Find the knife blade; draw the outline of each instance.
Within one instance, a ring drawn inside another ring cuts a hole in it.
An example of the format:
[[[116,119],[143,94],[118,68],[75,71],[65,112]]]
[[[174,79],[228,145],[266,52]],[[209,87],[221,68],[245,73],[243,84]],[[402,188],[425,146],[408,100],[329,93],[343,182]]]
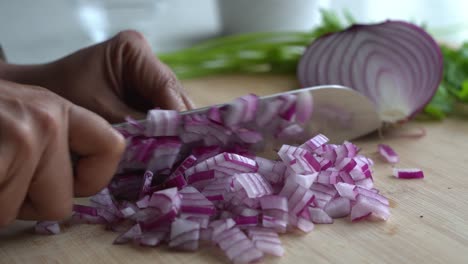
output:
[[[345,140],[352,140],[370,133],[378,129],[382,123],[377,113],[375,106],[368,98],[349,88],[337,85],[324,85],[298,89],[266,96],[260,97],[260,101],[265,102],[272,101],[279,97],[288,94],[296,95],[298,99],[303,96],[312,96],[313,104],[313,110],[311,119],[304,126],[306,132],[305,136],[311,137],[319,132],[330,138],[331,143],[341,143]],[[210,106],[186,111],[180,113],[182,116],[200,114],[206,114],[211,107],[216,106],[223,106],[228,104],[219,104]],[[127,123],[114,124],[116,128],[127,125]],[[144,126],[147,120],[137,121]]]

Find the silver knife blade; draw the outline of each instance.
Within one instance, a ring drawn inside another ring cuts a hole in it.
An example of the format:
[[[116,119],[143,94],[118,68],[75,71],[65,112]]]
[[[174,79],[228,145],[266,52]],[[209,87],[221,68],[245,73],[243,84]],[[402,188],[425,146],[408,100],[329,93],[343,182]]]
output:
[[[276,100],[275,99],[286,94],[293,94],[298,97],[305,96],[312,96],[313,100],[313,111],[311,120],[305,124],[306,136],[311,137],[317,133],[321,133],[327,136],[331,141],[331,143],[341,143],[345,140],[350,140],[355,139],[370,133],[378,129],[382,123],[378,115],[374,104],[368,98],[349,88],[337,85],[323,85],[293,90],[261,97],[260,101]],[[181,115],[204,114],[213,106],[222,106],[228,104],[218,104],[216,105],[181,112]],[[125,125],[128,123],[120,123],[113,126],[117,128]],[[140,120],[139,123],[145,125],[146,120]]]

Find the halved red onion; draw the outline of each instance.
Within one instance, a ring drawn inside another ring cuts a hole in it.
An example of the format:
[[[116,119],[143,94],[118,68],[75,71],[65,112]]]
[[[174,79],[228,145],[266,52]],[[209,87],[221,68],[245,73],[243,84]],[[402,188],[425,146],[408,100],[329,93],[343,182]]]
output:
[[[417,168],[404,168],[406,169],[400,168],[394,168],[393,171],[393,176],[397,178],[404,179],[417,179],[424,178],[424,174],[422,170]]]
[[[325,35],[315,40],[306,50],[300,60],[298,67],[298,79],[303,87],[318,85],[331,84],[343,85],[354,89],[366,96],[374,102],[382,121],[391,123],[412,118],[430,101],[438,87],[442,77],[443,69],[443,60],[440,48],[432,37],[421,28],[413,24],[401,21],[389,21],[376,24],[354,25],[343,31]]]

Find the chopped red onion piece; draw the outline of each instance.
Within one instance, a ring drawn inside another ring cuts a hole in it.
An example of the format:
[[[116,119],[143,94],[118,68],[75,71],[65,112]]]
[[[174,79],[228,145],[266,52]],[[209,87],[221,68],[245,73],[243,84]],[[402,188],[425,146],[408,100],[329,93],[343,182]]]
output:
[[[301,174],[297,174],[295,173],[287,177],[286,181],[293,181],[297,183],[306,188],[310,188],[311,185],[316,181],[319,174],[318,172],[314,172],[316,173],[306,174],[307,175]]]
[[[331,224],[333,223],[333,219],[322,209],[321,208],[307,207],[310,218],[311,221],[315,224]]]
[[[225,232],[222,233],[217,236],[213,236],[214,240],[218,245],[225,253],[230,260],[234,263],[252,263],[260,260],[263,256],[262,252],[257,249],[252,242],[239,228],[235,227]]]
[[[335,218],[339,218],[344,217],[349,215],[351,211],[351,201],[348,199],[343,197],[339,197],[332,200],[325,206],[324,210],[330,217]]]
[[[208,111],[207,116],[209,120],[218,124],[223,124],[223,122],[221,112],[219,107],[211,107]]]
[[[323,170],[319,173],[317,173],[316,182],[322,184],[335,184],[339,175],[339,172],[335,170]]]
[[[397,153],[388,145],[384,144],[379,144],[378,147],[378,151],[379,153],[387,162],[392,163],[398,163],[399,161],[399,157]]]
[[[258,216],[237,216],[233,218],[237,226],[255,226],[258,224],[259,220],[258,221]]]
[[[204,141],[205,145],[209,146],[212,145],[220,145],[218,144],[226,145],[231,137],[232,132],[228,129],[223,126],[216,123],[210,121],[206,116],[198,115],[185,115],[184,118],[184,131],[182,135],[189,133],[190,137],[185,136],[187,141],[184,142],[190,142],[202,140]],[[198,138],[193,134],[198,134],[199,136]]]
[[[280,110],[280,116],[284,119],[288,121],[292,121],[294,119],[296,112],[296,102],[297,96],[293,94],[285,94],[279,97],[280,100],[284,100]]]
[[[283,162],[279,161],[274,161],[267,159],[259,157],[256,157],[255,160],[257,162],[258,166],[258,173],[259,173],[265,177],[271,184],[276,184],[281,182],[282,181],[287,167]]]
[[[176,218],[172,223],[171,226],[170,238],[169,247],[181,250],[192,251],[198,249],[198,243],[200,236],[200,225],[199,223],[188,220]]]
[[[273,123],[277,120],[277,117],[281,107],[284,103],[284,101],[278,98],[278,99],[272,101],[267,103],[262,103],[259,111],[255,121],[256,121],[256,125],[260,128],[262,128]]]
[[[179,131],[180,121],[180,116],[178,112],[174,110],[167,110],[156,109],[148,111],[146,126],[145,135],[149,137],[166,136],[177,136]]]
[[[127,218],[133,215],[139,210],[137,206],[133,203],[132,202],[124,201],[119,206],[119,210],[123,218]]]
[[[314,183],[310,188],[310,190],[315,191],[321,192],[333,197],[337,194],[337,190],[334,187],[334,186],[327,184]]]
[[[195,188],[190,186],[187,186],[179,192],[182,196],[180,211],[182,213],[186,213],[202,215],[210,216],[215,214],[216,210],[214,204]]]
[[[355,167],[349,172],[349,176],[355,181],[359,181],[364,179],[368,177],[368,170],[365,172],[360,169],[356,167]]]
[[[134,240],[138,239],[142,234],[142,232],[141,228],[139,224],[136,224],[133,226],[127,231],[119,236],[114,240],[114,244],[122,244],[127,243]]]
[[[134,242],[142,246],[153,247],[157,246],[158,245],[166,239],[168,232],[166,231],[153,231],[149,232],[145,232],[137,238],[134,238]]]
[[[389,204],[389,200],[385,197],[381,195],[380,194],[366,188],[359,186],[357,186],[356,190],[359,195],[361,195],[377,200],[382,203],[388,206]]]
[[[140,199],[144,197],[146,195],[150,193],[150,189],[153,177],[153,173],[150,171],[146,171],[143,176],[143,183],[139,196]]]
[[[221,147],[219,146],[201,146],[194,148],[192,151],[192,155],[197,159],[196,163],[199,163],[205,160],[223,152]]]
[[[221,153],[204,161],[186,170],[186,176],[189,183],[194,182],[190,180],[191,175],[197,173],[197,172],[213,170],[224,173],[228,176],[237,173],[252,172],[256,172],[258,169],[257,165],[255,161],[251,159],[243,157],[239,155],[231,153]]]
[[[239,129],[238,128],[235,132],[236,134],[242,142],[253,144],[260,142],[263,140],[263,137],[261,133],[259,132],[243,128]]]
[[[397,178],[404,179],[415,179],[424,178],[424,174],[422,170],[417,168],[409,168],[405,169],[399,168],[394,168],[393,171],[393,176]]]
[[[333,166],[333,162],[332,161],[325,158],[323,158],[320,162],[321,170],[323,171],[328,169],[332,167]]]
[[[295,216],[299,215],[302,210],[309,205],[313,204],[314,199],[314,195],[312,191],[300,185],[293,181],[286,181],[286,183],[281,191],[279,195],[286,197],[288,200],[288,206],[289,214]]]
[[[227,230],[228,230],[235,226],[236,224],[236,222],[231,218],[227,218],[225,219],[212,221],[209,225],[209,229],[210,227],[212,231],[211,235],[214,237],[216,237]]]
[[[351,158],[345,157],[337,166],[337,168],[341,171],[345,171],[343,172],[349,173],[357,164],[355,160]]]
[[[340,196],[351,200],[355,200],[358,193],[356,185],[349,184],[344,182],[340,182],[336,184],[335,183],[335,187],[338,192]]]
[[[317,134],[317,135],[310,139],[305,142],[301,147],[302,147],[310,151],[314,151],[328,142],[329,140],[327,137],[322,134]]]
[[[249,228],[247,231],[248,236],[254,244],[256,248],[264,253],[269,254],[276,256],[284,256],[284,249],[281,244],[281,242],[277,233],[269,229],[263,228]]]
[[[235,174],[231,183],[231,190],[234,191],[244,190],[249,198],[256,198],[272,194],[272,188],[268,182],[261,175],[257,173],[242,173],[240,174]]]
[[[285,163],[292,169],[297,173],[311,173],[315,172],[320,171],[320,164],[317,160],[311,153],[304,149],[297,147],[287,145],[283,145],[279,151],[278,154]]]
[[[148,206],[159,209],[162,214],[165,214],[171,211],[178,212],[181,204],[181,197],[177,190],[177,188],[169,188],[171,189],[167,189],[156,192],[154,192],[149,200],[148,205]]]
[[[341,171],[339,174],[339,176],[343,182],[354,185],[355,183],[356,185],[356,183],[350,175],[350,174],[344,171]]]
[[[154,150],[153,154],[151,158],[148,162],[147,168],[151,171],[156,173],[162,171],[167,170],[172,168],[177,158],[181,148],[182,144],[179,138],[173,137],[161,137],[156,139],[157,144]]]
[[[315,225],[310,221],[301,217],[297,217],[293,216],[295,217],[291,217],[291,219],[295,226],[300,230],[306,233],[308,233],[312,231],[314,229]]]
[[[304,131],[304,130],[300,125],[296,124],[290,124],[279,129],[279,130],[275,135],[276,138],[281,139],[289,139],[293,137],[295,137],[302,134]]]
[[[190,155],[184,159],[174,171],[173,174],[181,174],[185,173],[186,170],[191,167],[194,166],[197,161],[197,159],[194,155]]]
[[[36,234],[45,235],[55,235],[60,233],[60,226],[58,222],[54,221],[37,221],[35,225],[35,232]]]
[[[174,187],[175,187],[180,190],[186,186],[187,186],[187,182],[184,175],[181,173],[174,174],[174,172],[164,183],[165,187],[169,188]]]
[[[354,183],[358,186],[360,186],[367,189],[372,189],[374,186],[372,178],[365,178],[365,179],[358,181],[357,181]]]
[[[223,123],[228,127],[233,128],[238,126],[239,124],[248,122],[254,119],[257,111],[258,103],[258,96],[251,94],[249,94],[238,98],[228,105],[223,109]]]
[[[367,196],[361,195],[357,195],[356,203],[352,206],[351,213],[351,220],[356,221],[360,220],[372,214],[384,220],[387,220],[390,214],[389,210],[389,206],[384,204],[377,200]]]

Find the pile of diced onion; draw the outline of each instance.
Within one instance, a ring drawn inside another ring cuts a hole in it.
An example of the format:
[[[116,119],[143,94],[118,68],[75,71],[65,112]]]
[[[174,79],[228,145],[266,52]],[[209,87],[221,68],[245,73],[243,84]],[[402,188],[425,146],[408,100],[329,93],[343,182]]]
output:
[[[101,224],[120,234],[115,240],[115,244],[130,243],[152,247],[164,244],[175,250],[193,251],[202,246],[214,245],[222,250],[230,261],[237,263],[249,263],[260,260],[265,254],[281,256],[285,253],[278,235],[296,229],[306,232],[312,231],[315,224],[332,224],[334,219],[346,217],[354,222],[371,216],[386,220],[389,216],[389,202],[374,186],[372,175],[373,160],[359,154],[359,148],[347,141],[340,145],[329,144],[326,135],[318,134],[299,145],[283,144],[277,152],[278,158],[273,160],[254,155],[263,147],[264,139],[269,137],[275,139],[299,138],[303,132],[302,125],[311,117],[312,105],[311,98],[287,95],[265,103],[253,94],[235,99],[231,104],[212,108],[204,114],[181,115],[176,111],[156,109],[149,111],[146,124],[130,120],[127,125],[118,129],[126,137],[128,146],[115,176],[109,186],[90,199],[90,205],[75,205],[71,223]],[[36,227],[38,232],[49,233],[59,232],[58,224],[42,221]]]

